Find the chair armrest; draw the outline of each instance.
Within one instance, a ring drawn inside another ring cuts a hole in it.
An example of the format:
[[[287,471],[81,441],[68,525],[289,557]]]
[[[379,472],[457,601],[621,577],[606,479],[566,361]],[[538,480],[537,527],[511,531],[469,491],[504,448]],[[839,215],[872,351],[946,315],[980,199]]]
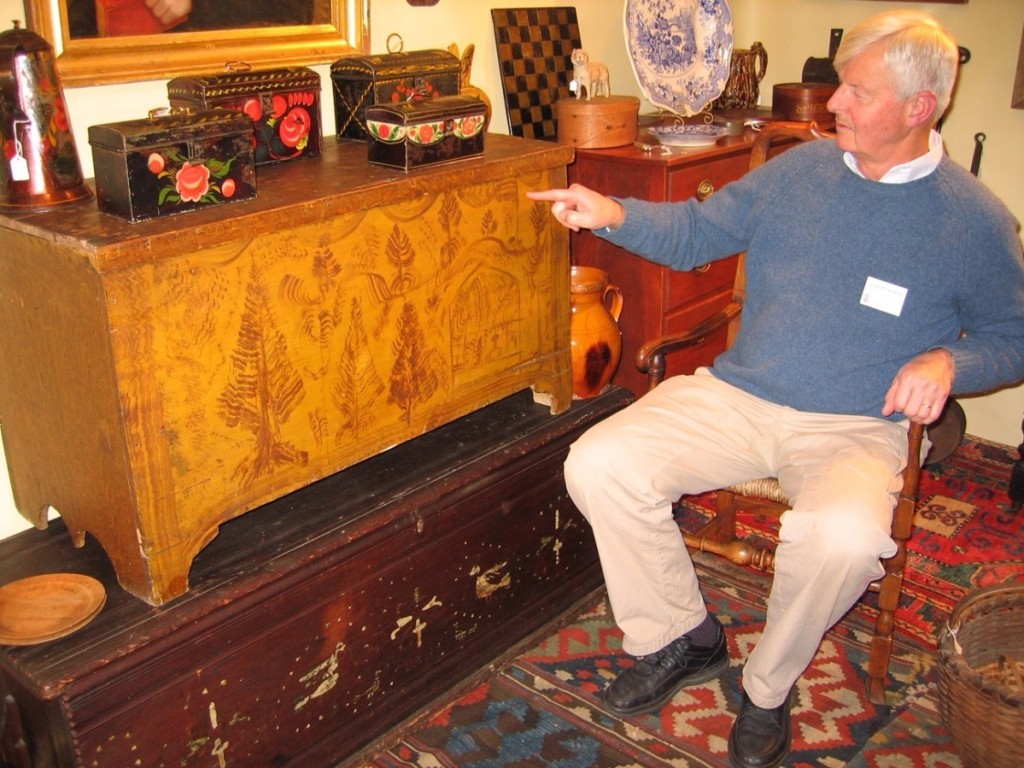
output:
[[[728,325],[739,316],[742,308],[738,302],[732,302],[726,307],[687,331],[663,336],[646,342],[637,352],[635,363],[639,370],[648,374],[648,390],[653,389],[664,377],[666,366],[665,356],[674,351],[699,345],[711,334]]]

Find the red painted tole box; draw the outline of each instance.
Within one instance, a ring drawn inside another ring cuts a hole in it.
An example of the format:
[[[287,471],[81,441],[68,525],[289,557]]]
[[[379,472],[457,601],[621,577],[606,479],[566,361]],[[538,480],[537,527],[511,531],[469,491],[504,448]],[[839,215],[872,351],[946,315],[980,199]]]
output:
[[[215,108],[229,109],[246,114],[252,121],[255,165],[262,165],[318,156],[322,154],[322,138],[320,96],[320,79],[317,73],[305,66],[266,70],[242,70],[207,76],[186,76],[172,79],[167,86],[170,105],[174,108],[187,108],[197,112]]]

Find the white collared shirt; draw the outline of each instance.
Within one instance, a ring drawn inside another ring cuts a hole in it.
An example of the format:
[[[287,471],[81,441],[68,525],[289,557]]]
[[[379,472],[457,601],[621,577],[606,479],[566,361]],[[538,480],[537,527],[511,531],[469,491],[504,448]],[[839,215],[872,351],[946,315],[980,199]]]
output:
[[[922,178],[933,172],[943,157],[943,144],[941,136],[934,128],[930,133],[929,140],[929,151],[923,155],[905,163],[899,164],[889,169],[878,182],[883,183],[900,184]],[[860,170],[855,156],[849,152],[844,152],[844,159],[849,168],[863,178],[863,174]]]

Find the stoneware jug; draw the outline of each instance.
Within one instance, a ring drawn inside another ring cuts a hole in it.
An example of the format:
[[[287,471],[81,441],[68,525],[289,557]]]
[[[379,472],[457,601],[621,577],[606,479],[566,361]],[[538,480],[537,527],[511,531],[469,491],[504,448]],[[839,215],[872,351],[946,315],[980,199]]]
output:
[[[570,277],[571,307],[571,342],[574,397],[589,398],[600,394],[609,383],[620,361],[622,341],[618,323],[623,301],[620,289],[611,283],[608,273],[593,267],[572,266]]]
[[[16,22],[14,28],[0,34],[0,136],[4,152],[0,168],[0,210],[11,211],[43,210],[92,198],[93,192],[85,185],[61,87],[58,79],[53,49],[41,36],[19,27]]]

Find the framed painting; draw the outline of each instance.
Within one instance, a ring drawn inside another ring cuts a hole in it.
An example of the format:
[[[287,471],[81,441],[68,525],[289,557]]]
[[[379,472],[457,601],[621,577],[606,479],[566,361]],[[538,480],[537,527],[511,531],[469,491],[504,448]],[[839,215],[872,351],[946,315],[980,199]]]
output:
[[[25,0],[28,26],[51,43],[56,54],[62,83],[67,86],[97,85],[169,78],[180,75],[216,72],[230,63],[243,62],[255,68],[267,66],[294,66],[331,62],[347,54],[369,52],[369,0],[298,0],[289,4],[274,0],[246,0],[229,4],[221,0],[171,0],[160,5],[177,10],[158,19],[145,0]]]

